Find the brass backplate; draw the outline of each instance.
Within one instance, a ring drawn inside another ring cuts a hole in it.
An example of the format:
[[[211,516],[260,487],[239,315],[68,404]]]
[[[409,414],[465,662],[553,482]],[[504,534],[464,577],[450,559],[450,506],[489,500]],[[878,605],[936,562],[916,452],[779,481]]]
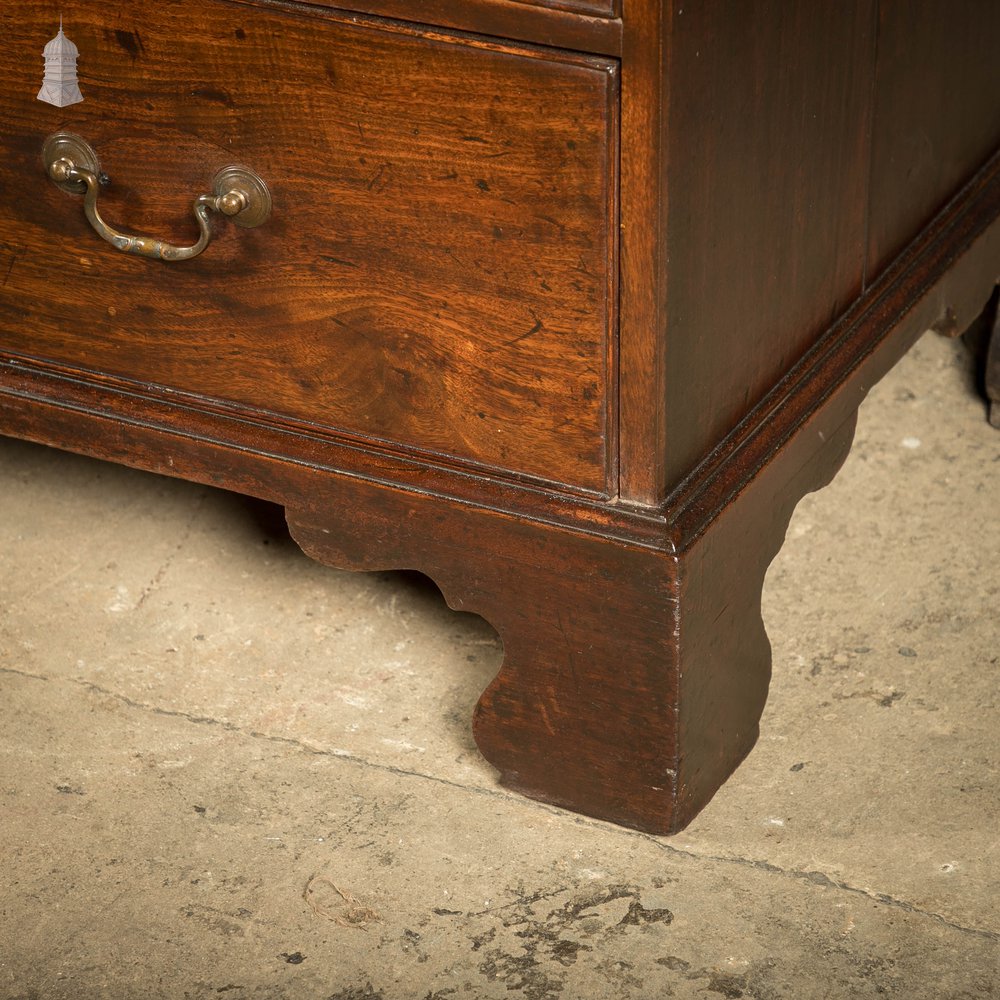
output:
[[[43,144],[42,157],[47,174],[53,163],[61,159],[69,159],[76,168],[100,176],[100,164],[96,153],[86,140],[72,133],[66,132],[58,132],[49,136]],[[83,194],[86,190],[86,184],[80,180],[71,180],[63,181],[53,180],[61,189],[72,194]]]
[[[247,207],[230,219],[237,225],[246,228],[254,228],[265,222],[271,213],[272,203],[270,193],[264,181],[251,169],[235,165],[230,165],[220,170],[213,179],[213,194],[218,197],[234,190],[242,192],[247,199]]]

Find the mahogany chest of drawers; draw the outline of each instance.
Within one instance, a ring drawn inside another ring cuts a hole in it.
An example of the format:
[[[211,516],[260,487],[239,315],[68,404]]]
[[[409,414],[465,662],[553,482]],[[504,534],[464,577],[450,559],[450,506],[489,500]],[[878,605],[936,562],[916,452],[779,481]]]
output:
[[[691,819],[754,744],[771,656],[760,618],[760,586],[797,500],[832,477],[850,445],[855,411],[865,392],[930,324],[959,328],[981,309],[1000,273],[1000,6],[945,0],[747,3],[652,0],[169,0],[156,4],[77,0],[58,38],[50,4],[31,0],[0,11],[0,432],[281,502],[294,537],[314,557],[341,568],[417,568],[438,582],[451,606],[481,613],[503,637],[506,661],[474,711],[476,740],[508,786],[585,813],[655,832],[676,831]],[[39,100],[43,76],[65,99]]]

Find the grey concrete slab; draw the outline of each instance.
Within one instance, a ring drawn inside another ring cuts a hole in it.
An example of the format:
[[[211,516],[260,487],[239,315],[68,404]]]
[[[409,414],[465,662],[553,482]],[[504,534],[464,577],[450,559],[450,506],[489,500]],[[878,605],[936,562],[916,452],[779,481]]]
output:
[[[931,917],[905,903],[837,887],[826,880],[744,860],[698,857],[651,838],[584,821],[509,797],[375,768],[283,741],[262,739],[215,723],[157,714],[85,685],[7,675],[4,705],[34,737],[34,746],[4,778],[6,860],[0,878],[6,943],[0,963],[1,995],[61,998],[292,997],[607,997],[990,996],[996,939]],[[31,836],[11,838],[14,823]]]
[[[479,997],[983,997],[1000,996],[1000,915],[998,911],[998,558],[1000,554],[1000,439],[968,385],[968,359],[960,344],[929,337],[878,387],[863,408],[856,447],[835,484],[801,503],[766,586],[764,607],[776,659],[760,744],[701,816],[677,838],[650,838],[529,802],[500,790],[471,742],[468,713],[502,657],[495,633],[479,618],[453,614],[422,580],[395,574],[353,575],[317,567],[298,552],[267,505],[15,442],[0,442],[0,998],[262,997],[335,999]]]
[[[17,442],[4,443],[5,503],[11,514],[0,522],[0,544],[12,566],[3,583],[7,627],[18,634],[20,662],[97,683],[107,679],[116,693],[169,710],[208,716],[394,764],[493,785],[493,771],[479,758],[470,731],[469,712],[498,667],[503,653],[496,633],[478,617],[451,613],[432,584],[417,575],[340,573],[310,561],[289,538],[280,509],[239,496],[119,468]]]

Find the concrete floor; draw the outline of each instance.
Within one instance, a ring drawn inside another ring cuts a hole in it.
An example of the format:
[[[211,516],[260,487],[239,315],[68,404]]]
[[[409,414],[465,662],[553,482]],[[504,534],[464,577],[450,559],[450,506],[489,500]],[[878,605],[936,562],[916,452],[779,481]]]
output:
[[[10,441],[0,447],[0,998],[42,1000],[257,998],[360,1000],[524,998],[975,998],[1000,996],[999,778],[1000,433],[988,427],[963,345],[928,335],[864,404],[855,449],[835,484],[801,503],[765,590],[765,615],[775,652],[772,691],[757,749],[687,832],[669,839],[640,835],[534,803],[502,791],[470,740],[469,712],[502,658],[496,635],[481,619],[451,613],[421,577],[343,574],[310,563],[286,537],[279,512],[247,499]]]

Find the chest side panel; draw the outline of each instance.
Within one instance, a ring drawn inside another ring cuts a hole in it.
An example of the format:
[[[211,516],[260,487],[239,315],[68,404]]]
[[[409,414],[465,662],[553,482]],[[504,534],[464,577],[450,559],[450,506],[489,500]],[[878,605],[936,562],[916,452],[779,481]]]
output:
[[[881,0],[879,14],[878,58],[873,141],[868,277],[871,281],[1000,145],[1000,57],[997,40],[1000,35],[1000,5],[987,0],[956,3],[945,0]]]
[[[674,2],[668,34],[667,155],[665,196],[667,208],[663,432],[666,488],[674,486],[716,445],[806,351],[860,291],[864,266],[871,93],[874,62],[874,6],[869,0],[847,3],[694,5]]]

